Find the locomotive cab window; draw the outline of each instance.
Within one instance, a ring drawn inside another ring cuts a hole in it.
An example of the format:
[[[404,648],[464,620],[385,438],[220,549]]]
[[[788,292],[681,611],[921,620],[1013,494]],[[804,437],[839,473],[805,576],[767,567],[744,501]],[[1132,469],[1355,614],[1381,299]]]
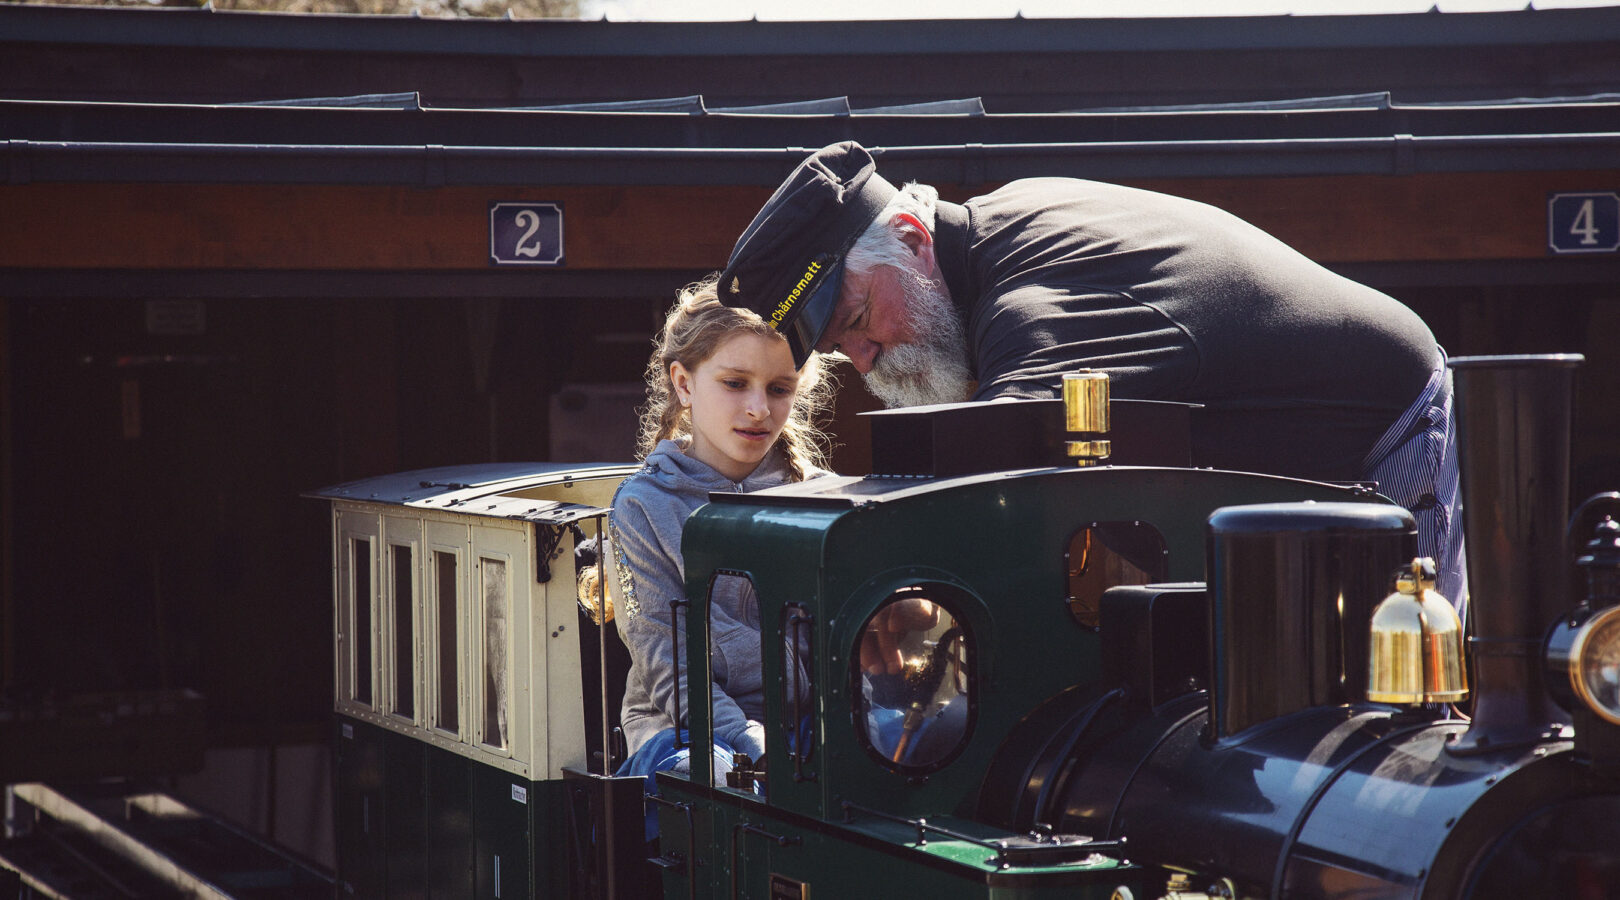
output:
[[[1140,585],[1163,581],[1168,571],[1166,542],[1157,529],[1148,523],[1134,521],[1093,522],[1076,531],[1070,540],[1066,555],[1069,607],[1075,621],[1084,627],[1094,630],[1100,625],[1100,597],[1110,588],[1125,585]]]
[[[808,677],[803,673],[793,674],[793,668],[803,665],[798,654],[787,642],[774,652],[771,646],[773,635],[785,635],[781,632],[766,632],[762,627],[759,598],[753,581],[745,572],[718,569],[709,581],[707,658],[711,703],[717,699],[728,700],[751,720],[763,720],[766,690],[781,690],[785,709],[781,726],[786,729],[792,709],[809,710]],[[685,617],[689,610],[674,621],[672,653],[677,660],[687,658]],[[779,657],[789,673],[777,687],[765,681],[766,657]],[[727,787],[748,792],[759,790],[763,784],[740,775],[727,779]],[[703,702],[701,691],[682,700],[681,717],[686,720],[686,703]],[[801,632],[784,619],[783,628],[800,638]],[[711,717],[720,715],[714,706],[710,705]],[[725,757],[717,755],[719,767],[726,763]],[[717,727],[716,741],[723,739]],[[783,609],[784,618],[792,614]]]
[[[933,771],[952,759],[965,744],[973,723],[974,665],[973,637],[957,611],[958,589],[932,583],[904,588],[886,599],[860,629],[859,648],[852,658],[856,729],[866,749],[887,767],[908,772]]]

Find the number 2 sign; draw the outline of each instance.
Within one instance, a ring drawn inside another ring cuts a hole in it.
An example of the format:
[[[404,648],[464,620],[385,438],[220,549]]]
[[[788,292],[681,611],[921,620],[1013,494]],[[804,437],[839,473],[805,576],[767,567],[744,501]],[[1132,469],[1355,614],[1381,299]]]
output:
[[[1613,252],[1620,248],[1620,196],[1613,192],[1586,192],[1582,193],[1555,193],[1548,196],[1549,249],[1556,254]]]
[[[492,265],[521,265],[562,266],[564,261],[563,238],[563,212],[561,204],[548,202],[493,202],[489,204],[490,226],[490,260]]]

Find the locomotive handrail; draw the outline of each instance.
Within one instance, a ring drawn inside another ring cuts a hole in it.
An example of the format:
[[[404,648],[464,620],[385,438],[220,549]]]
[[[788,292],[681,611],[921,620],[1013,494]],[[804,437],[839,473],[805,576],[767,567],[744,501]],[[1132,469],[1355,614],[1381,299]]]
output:
[[[802,837],[778,835],[745,821],[740,821],[731,830],[729,869],[729,900],[738,900],[737,854],[738,838],[741,833],[753,833],[769,838],[782,848],[802,843]]]
[[[811,666],[814,662],[814,619],[802,604],[790,603],[783,605],[783,616],[785,620],[791,611],[791,622],[784,626],[786,645],[792,648],[792,659],[783,658],[785,664],[792,663],[791,684],[793,695],[793,717],[787,728],[789,743],[789,755],[793,761],[795,783],[814,779],[814,774],[806,777],[803,772],[804,763],[810,758],[810,735],[803,733],[802,724],[805,720],[804,697],[815,691],[815,678]],[[799,659],[799,633],[804,631],[807,663]],[[808,685],[802,682],[800,677],[801,669],[805,674]]]
[[[910,826],[916,830],[918,846],[926,845],[929,832],[965,842],[993,851],[995,855],[985,862],[1007,869],[1013,864],[1007,857],[1015,853],[1019,855],[1054,854],[1061,850],[1065,856],[1082,850],[1087,852],[1124,847],[1126,842],[1125,838],[1096,840],[1088,838],[1071,843],[1059,843],[1057,836],[1036,832],[1029,833],[1035,843],[1014,846],[1006,839],[991,840],[970,835],[928,822],[925,818],[908,818],[861,806],[847,800],[840,803],[846,825],[853,820],[851,813],[856,812],[899,824]]]
[[[677,750],[685,748],[689,745],[683,738],[681,695],[681,687],[680,678],[683,660],[680,650],[680,627],[677,620],[677,612],[681,607],[690,607],[690,601],[683,598],[670,601],[670,625],[673,659],[676,670],[673,697],[675,706],[674,715],[675,730],[673,747]]]
[[[686,817],[687,855],[684,862],[671,858],[666,854],[648,859],[650,863],[661,868],[677,870],[684,865],[688,875],[689,889],[688,897],[693,900],[697,897],[696,870],[697,862],[695,828],[691,803],[670,800],[658,794],[648,793],[643,795],[646,800],[678,810]]]

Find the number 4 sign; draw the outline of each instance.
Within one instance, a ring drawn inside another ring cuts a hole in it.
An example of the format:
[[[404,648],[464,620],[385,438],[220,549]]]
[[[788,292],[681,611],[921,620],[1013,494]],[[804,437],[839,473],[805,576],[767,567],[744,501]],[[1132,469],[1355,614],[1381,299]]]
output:
[[[490,224],[490,260],[492,265],[522,265],[563,266],[563,212],[561,204],[548,202],[491,202],[489,206]]]
[[[1620,195],[1613,192],[1586,192],[1582,193],[1555,193],[1548,196],[1549,248],[1555,254],[1596,253],[1613,252],[1620,248]]]

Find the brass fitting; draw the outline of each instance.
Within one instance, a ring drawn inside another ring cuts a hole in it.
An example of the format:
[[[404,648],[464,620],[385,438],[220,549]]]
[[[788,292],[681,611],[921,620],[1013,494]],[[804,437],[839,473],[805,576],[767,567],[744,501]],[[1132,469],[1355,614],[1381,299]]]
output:
[[[1089,369],[1063,376],[1062,392],[1065,409],[1065,429],[1081,439],[1066,441],[1066,453],[1080,466],[1093,465],[1109,456],[1111,451],[1110,442],[1104,438],[1110,428],[1109,405],[1109,375]]]

